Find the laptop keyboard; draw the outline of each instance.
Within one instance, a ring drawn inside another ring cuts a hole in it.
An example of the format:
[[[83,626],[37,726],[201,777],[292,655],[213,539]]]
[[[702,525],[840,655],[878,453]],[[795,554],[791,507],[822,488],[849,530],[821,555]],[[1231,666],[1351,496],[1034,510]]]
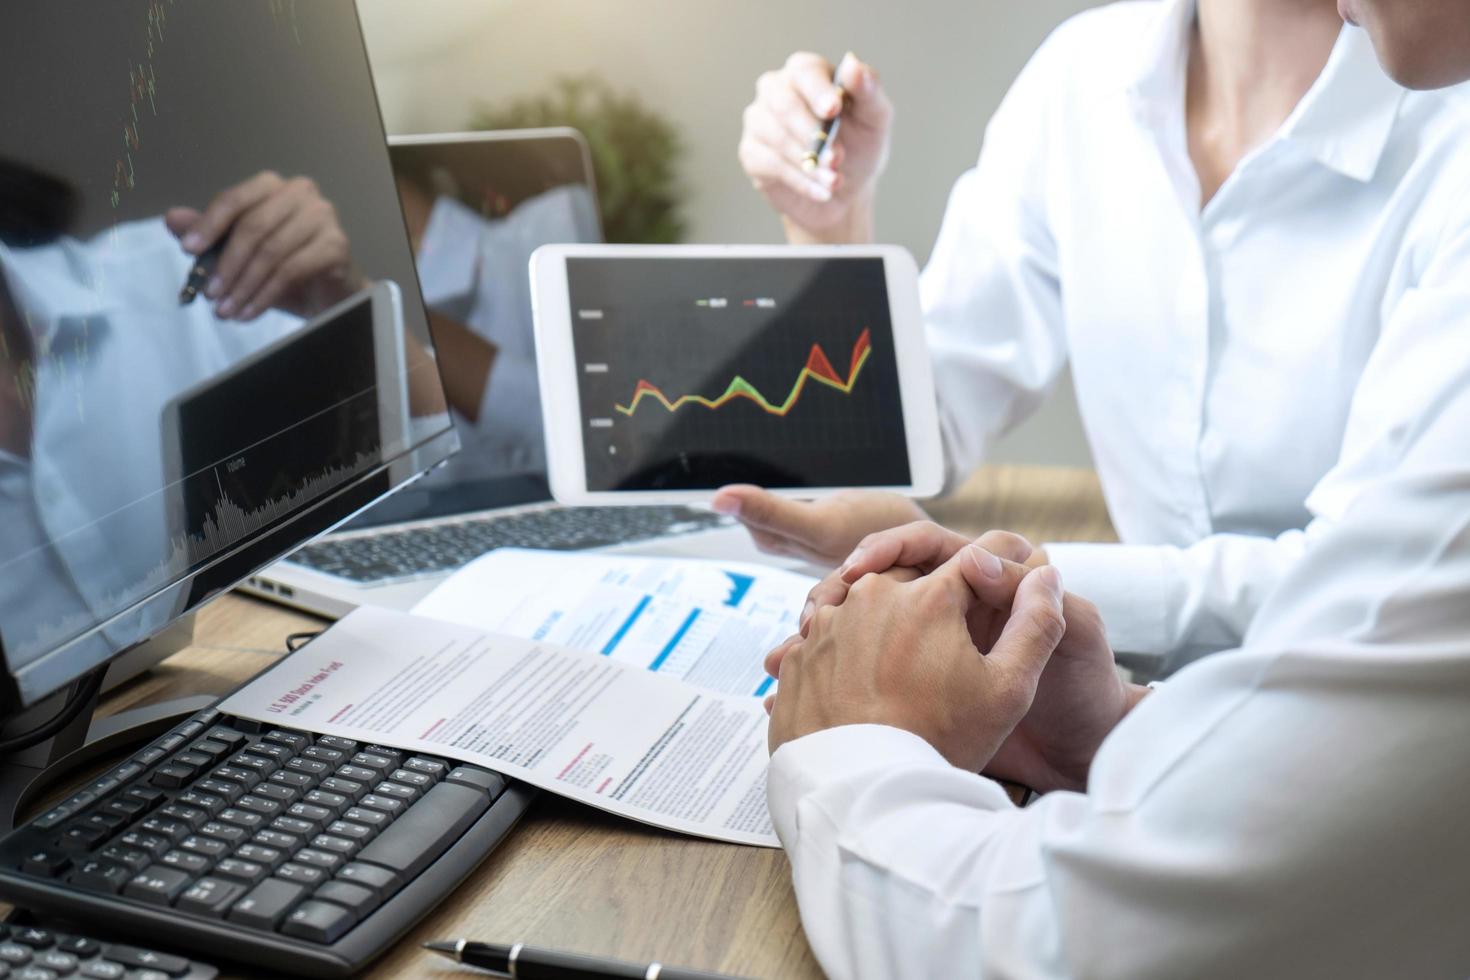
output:
[[[475,518],[430,526],[393,529],[367,534],[325,539],[292,554],[290,562],[359,583],[381,583],[455,569],[491,550],[507,547],[559,550],[584,550],[718,528],[729,524],[729,519],[707,510],[676,506],[553,508]]]

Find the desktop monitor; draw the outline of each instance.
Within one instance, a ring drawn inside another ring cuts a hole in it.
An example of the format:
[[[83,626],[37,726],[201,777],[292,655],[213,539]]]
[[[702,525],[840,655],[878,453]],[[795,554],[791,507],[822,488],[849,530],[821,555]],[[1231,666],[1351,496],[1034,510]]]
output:
[[[457,443],[435,357],[353,0],[108,0],[10,0],[0,10],[0,35],[10,39],[0,72],[0,396],[0,720],[93,672],[255,571],[339,523],[451,455]],[[252,318],[226,317],[207,274],[195,277],[202,296],[183,290],[196,264],[179,239],[222,194],[240,195],[214,276],[229,262],[232,239],[256,243],[233,259],[258,284]]]

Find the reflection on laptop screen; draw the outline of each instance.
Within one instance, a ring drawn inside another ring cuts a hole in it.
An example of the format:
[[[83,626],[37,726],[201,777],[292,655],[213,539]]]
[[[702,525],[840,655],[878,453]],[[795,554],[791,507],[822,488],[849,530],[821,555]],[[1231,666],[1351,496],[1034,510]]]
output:
[[[390,153],[415,252],[418,273],[436,337],[444,353],[440,363],[463,444],[460,454],[416,485],[375,508],[358,523],[359,527],[549,499],[534,346],[528,264],[532,251],[544,244],[601,241],[595,194],[584,143],[570,131],[529,131],[444,137],[415,137],[395,140]]]

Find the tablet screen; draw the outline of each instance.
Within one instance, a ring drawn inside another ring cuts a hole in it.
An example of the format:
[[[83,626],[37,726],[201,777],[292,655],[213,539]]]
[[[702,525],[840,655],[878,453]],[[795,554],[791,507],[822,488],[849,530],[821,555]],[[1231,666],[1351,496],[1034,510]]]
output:
[[[752,482],[770,488],[907,486],[911,476],[884,265],[882,258],[568,258],[567,271],[588,491],[713,489],[731,482]]]

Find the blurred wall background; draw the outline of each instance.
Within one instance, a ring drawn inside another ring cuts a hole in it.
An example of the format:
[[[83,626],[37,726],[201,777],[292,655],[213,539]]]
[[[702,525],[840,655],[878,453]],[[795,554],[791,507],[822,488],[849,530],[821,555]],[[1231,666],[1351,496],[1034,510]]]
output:
[[[691,242],[773,242],[781,240],[780,224],[745,180],[735,156],[743,109],[752,97],[755,78],[797,49],[817,50],[834,60],[849,48],[877,67],[897,108],[892,158],[880,192],[878,238],[906,246],[922,264],[933,245],[951,184],[978,154],[984,125],[1020,69],[1050,29],[1094,0],[825,0],[366,0],[358,0],[387,128],[391,134],[462,129],[476,105],[543,91],[558,76],[592,72],[636,96],[681,129],[686,147],[681,166]],[[1091,465],[1077,415],[1070,379],[1064,379],[1042,410],[997,447],[996,460]]]

